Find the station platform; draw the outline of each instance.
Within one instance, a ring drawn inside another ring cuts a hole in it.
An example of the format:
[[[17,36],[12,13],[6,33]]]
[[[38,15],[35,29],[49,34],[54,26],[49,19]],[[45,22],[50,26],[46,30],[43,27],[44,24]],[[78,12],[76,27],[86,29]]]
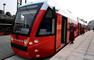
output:
[[[94,32],[93,31],[89,31],[84,34],[79,36],[75,39],[74,44],[69,44],[66,46],[55,55],[49,60],[94,60]]]
[[[11,47],[10,43],[11,44],[10,40],[11,40],[9,35],[2,35],[4,36],[0,36],[0,60],[2,60],[6,58],[14,55],[14,53],[11,48]]]

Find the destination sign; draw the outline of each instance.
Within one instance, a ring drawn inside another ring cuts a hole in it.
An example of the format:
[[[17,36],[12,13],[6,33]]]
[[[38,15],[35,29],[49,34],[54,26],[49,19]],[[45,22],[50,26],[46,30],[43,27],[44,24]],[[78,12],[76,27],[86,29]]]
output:
[[[28,5],[18,8],[18,11],[28,10],[35,9],[39,9],[42,5],[44,3],[36,3],[38,4],[34,4]]]

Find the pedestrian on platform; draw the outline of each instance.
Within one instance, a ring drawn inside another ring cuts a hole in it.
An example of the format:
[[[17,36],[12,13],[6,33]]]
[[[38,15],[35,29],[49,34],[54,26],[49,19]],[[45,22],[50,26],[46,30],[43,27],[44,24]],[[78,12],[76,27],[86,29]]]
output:
[[[93,30],[94,32],[94,28],[93,26]]]
[[[82,29],[82,34],[86,33],[85,32],[84,26]]]
[[[69,35],[70,44],[73,44],[74,42],[73,43],[74,39],[74,33],[75,29],[73,25],[75,24],[71,23],[70,26],[70,30],[69,28],[70,32],[70,37]]]

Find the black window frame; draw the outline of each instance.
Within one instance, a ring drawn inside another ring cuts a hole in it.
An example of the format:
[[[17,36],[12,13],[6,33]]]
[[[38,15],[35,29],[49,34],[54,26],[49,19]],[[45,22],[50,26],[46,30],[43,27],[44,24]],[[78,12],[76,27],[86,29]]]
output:
[[[32,5],[40,4],[40,6],[39,6],[37,13],[35,15],[32,22],[32,24],[30,25],[31,27],[29,28],[29,31],[28,34],[15,33],[14,31],[12,31],[12,34],[16,34],[18,36],[18,35],[23,35],[23,36],[26,36],[29,37],[32,30],[32,28],[31,28],[33,25],[37,15],[39,13],[39,11],[43,4],[43,3],[36,3],[36,4],[32,4]],[[15,22],[14,21],[13,28],[14,28]],[[16,12],[16,16],[15,17],[16,18],[17,14],[18,11]],[[29,6],[28,4],[27,6]],[[24,6],[25,7],[25,6]],[[15,20],[14,20],[15,21]]]
[[[42,19],[42,20],[39,25],[36,35],[36,37],[47,36],[51,36],[56,34],[56,20],[55,14],[57,14],[52,10],[54,9],[52,9],[49,7],[48,7],[44,16]],[[49,9],[52,11],[52,19],[54,19],[55,20],[54,23],[54,33],[52,34],[47,34],[39,35],[40,28],[43,20],[44,20],[47,13]]]

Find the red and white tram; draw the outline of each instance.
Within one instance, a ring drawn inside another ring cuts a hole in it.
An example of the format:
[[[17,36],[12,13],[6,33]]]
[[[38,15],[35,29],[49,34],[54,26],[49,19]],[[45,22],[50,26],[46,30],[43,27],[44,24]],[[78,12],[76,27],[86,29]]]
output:
[[[71,41],[69,40],[70,34],[70,18],[68,17],[66,17],[58,13],[56,13],[54,8],[50,8],[46,2],[40,2],[36,3],[33,3],[22,6],[19,7],[16,15],[15,22],[13,28],[13,33],[10,35],[12,36],[11,45],[12,48],[15,53],[16,54],[23,57],[28,58],[41,58],[48,57],[53,55],[60,49],[65,45]],[[79,31],[78,24],[75,24],[75,22],[73,27],[77,28],[73,34],[75,34],[75,36],[78,36]]]

